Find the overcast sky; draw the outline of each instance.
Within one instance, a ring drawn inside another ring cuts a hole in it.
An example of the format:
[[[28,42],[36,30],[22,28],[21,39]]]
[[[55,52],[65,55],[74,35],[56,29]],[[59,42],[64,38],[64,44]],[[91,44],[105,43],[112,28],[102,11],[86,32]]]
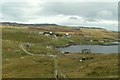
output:
[[[71,0],[71,2],[61,0],[57,2],[56,2],[52,0],[51,2],[46,0],[22,0],[18,1],[14,0],[3,0],[2,3],[0,3],[2,11],[0,13],[0,21],[20,22],[27,23],[53,23],[63,25],[83,26],[89,26],[100,27],[105,28],[111,30],[117,30],[118,28],[118,0],[114,0],[114,3],[113,0],[105,0],[101,1],[95,0],[89,0],[89,3],[88,0],[82,0],[78,1],[74,0]]]

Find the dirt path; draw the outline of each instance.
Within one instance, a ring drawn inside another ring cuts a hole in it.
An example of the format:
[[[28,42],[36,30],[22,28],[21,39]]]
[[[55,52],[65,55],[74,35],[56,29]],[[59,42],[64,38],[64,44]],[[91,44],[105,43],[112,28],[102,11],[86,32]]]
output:
[[[58,55],[46,54],[37,54],[31,53],[26,50],[24,45],[23,44],[19,44],[19,46],[26,54],[34,56],[45,56],[52,57],[56,57]]]
[[[37,54],[31,53],[26,50],[24,45],[23,44],[19,44],[19,47],[27,54],[33,56],[46,56],[50,57],[54,59],[54,76],[56,80],[57,80],[62,77],[63,78],[65,79],[63,80],[67,80],[67,76],[63,74],[59,69],[58,71],[58,66],[57,55],[49,55],[41,54]]]
[[[23,44],[19,44],[19,46],[26,54],[31,55],[35,55],[29,52],[24,48]]]

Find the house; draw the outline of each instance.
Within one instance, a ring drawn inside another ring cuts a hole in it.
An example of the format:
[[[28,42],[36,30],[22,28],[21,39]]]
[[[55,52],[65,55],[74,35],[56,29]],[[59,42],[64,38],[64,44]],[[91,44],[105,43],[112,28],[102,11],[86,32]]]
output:
[[[67,34],[66,32],[65,37],[69,38],[71,36],[68,32]]]
[[[53,35],[53,32],[51,31],[47,32],[43,32],[43,35],[50,36],[48,35]]]
[[[67,33],[64,35],[69,36],[69,34]]]
[[[100,40],[99,42],[105,42],[101,40]]]
[[[84,57],[81,59],[80,58],[80,62],[82,62],[87,59]]]
[[[86,37],[93,37],[90,35],[83,35]]]
[[[50,31],[49,34],[52,35],[53,35],[53,32]]]
[[[52,48],[52,46],[47,46],[47,48]]]
[[[47,32],[43,32],[43,35],[49,36],[52,35],[56,36],[56,33],[55,33],[51,31],[45,31]]]

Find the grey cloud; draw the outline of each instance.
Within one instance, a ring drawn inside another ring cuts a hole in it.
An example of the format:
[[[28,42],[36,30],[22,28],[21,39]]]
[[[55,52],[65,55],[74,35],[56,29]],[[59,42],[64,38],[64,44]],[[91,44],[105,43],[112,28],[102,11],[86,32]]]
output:
[[[88,18],[95,18],[106,19],[110,19],[114,20],[117,19],[117,12],[118,14],[117,9],[117,3],[112,3],[106,2],[102,3],[98,2],[100,3],[96,3],[92,2],[94,3],[89,3],[75,2],[71,3],[71,2],[66,3],[60,2],[50,2],[52,3],[48,3],[43,6],[43,10],[42,11],[38,11],[40,12],[36,15],[47,15],[45,16],[52,15],[62,14],[65,15],[76,15]],[[105,15],[107,15],[106,12],[108,12],[108,16]]]
[[[117,3],[112,3],[106,2],[108,3],[103,2],[105,3],[97,2],[99,3],[91,2],[92,3],[85,2],[87,3],[79,2],[49,2],[42,5],[41,3],[39,6],[38,11],[31,15],[30,15],[31,17],[30,18],[35,16],[46,16],[57,15],[61,14],[66,15],[75,15],[86,18],[102,19],[116,20],[118,16],[117,15],[118,11],[117,13]],[[25,20],[25,18],[29,18],[28,15],[25,15],[25,12],[24,14],[23,9],[30,9],[35,6],[32,6],[24,2],[10,2],[8,3],[4,3],[2,6],[3,11],[1,12],[4,14],[11,17],[12,18],[17,20],[17,19],[21,20]],[[42,11],[41,9],[42,6]]]
[[[54,16],[61,14],[65,16],[70,16],[68,20],[64,22],[63,23],[62,20],[60,24],[67,25],[65,24],[69,25],[73,24],[74,25],[93,25],[95,24],[91,22],[98,22],[101,20],[117,20],[118,14],[117,3],[113,3],[105,2],[104,3],[100,2],[97,3],[93,2],[90,3],[86,2],[87,3],[79,2],[50,2],[42,4],[40,4],[36,7],[37,6],[33,6],[26,2],[10,2],[2,4],[2,8],[3,20],[15,21],[19,21],[26,22],[36,18],[40,19],[41,16],[47,17]],[[79,21],[78,17],[81,17],[86,20],[83,22],[85,23],[83,23]],[[25,14],[27,13],[23,11],[25,10],[25,11],[30,10],[34,10],[29,14]],[[92,23],[90,24],[86,22],[90,22]],[[79,16],[77,17],[74,16]]]
[[[76,20],[78,20],[78,18],[74,16],[70,16],[72,17],[69,17],[69,19]]]
[[[85,21],[90,22],[99,22],[101,20],[98,20],[94,19],[89,18],[85,19]]]
[[[27,19],[31,19],[29,17],[29,15],[25,15],[25,12],[22,10],[26,10],[31,9],[32,6],[31,6],[28,4],[24,2],[10,2],[2,4],[2,9],[3,19],[7,20],[11,20],[22,21],[27,21]]]

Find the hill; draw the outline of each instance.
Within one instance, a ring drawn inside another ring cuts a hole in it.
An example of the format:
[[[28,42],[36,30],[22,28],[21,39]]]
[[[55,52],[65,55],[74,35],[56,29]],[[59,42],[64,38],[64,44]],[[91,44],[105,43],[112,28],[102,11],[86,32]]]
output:
[[[104,29],[88,28],[78,28],[63,26],[57,26],[53,25],[49,27],[44,25],[46,27],[40,26],[32,26],[28,27],[28,25],[24,25],[24,26],[20,24],[12,25],[14,24],[6,25],[7,24],[0,26],[1,29],[2,27],[2,59],[3,65],[2,63],[3,69],[3,75],[2,73],[3,78],[54,78],[56,69],[57,69],[59,73],[59,77],[63,77],[63,74],[69,77],[70,78],[87,78],[91,77],[101,78],[105,77],[107,78],[114,77],[114,78],[118,77],[118,55],[113,53],[114,54],[83,54],[79,53],[69,54],[62,54],[60,51],[56,50],[56,47],[72,43],[72,44],[76,43],[83,44],[95,44],[99,45],[104,44],[110,44],[111,41],[115,41],[118,37],[118,33],[116,32],[109,31]],[[82,57],[87,57],[88,59],[83,62],[79,62]],[[50,32],[55,33],[52,35],[50,34],[45,35],[42,33],[46,32]],[[35,55],[30,55],[26,53],[28,52],[33,54]],[[62,36],[57,36],[53,35],[58,34]],[[106,41],[104,42],[99,42],[101,41]],[[55,67],[56,64],[58,67]],[[21,47],[20,45],[22,45],[22,48]],[[57,64],[56,62],[58,62],[58,65]]]
[[[35,26],[33,27],[38,26],[60,26],[56,24],[26,24],[22,23],[10,22],[0,22],[0,25],[7,26],[16,26],[21,27],[26,26],[30,27],[28,26]]]

